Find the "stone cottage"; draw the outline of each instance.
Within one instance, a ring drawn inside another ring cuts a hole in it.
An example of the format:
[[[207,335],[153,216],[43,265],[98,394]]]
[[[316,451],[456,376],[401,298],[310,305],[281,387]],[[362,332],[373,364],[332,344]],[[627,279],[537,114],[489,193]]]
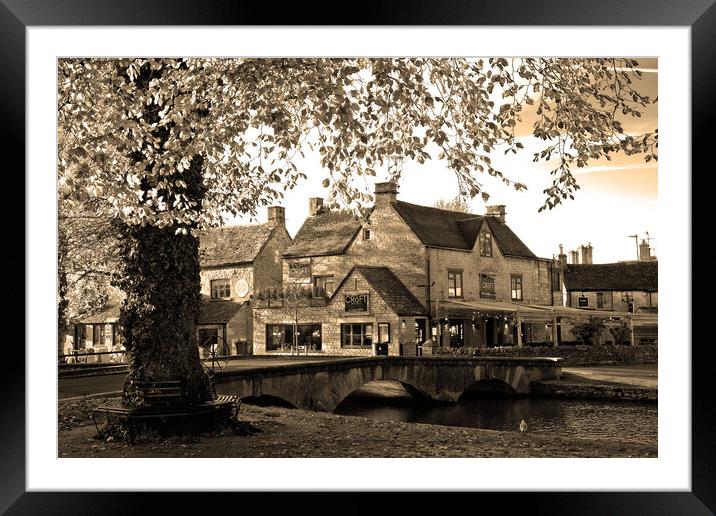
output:
[[[375,204],[362,220],[348,212],[325,209],[321,198],[309,198],[309,215],[284,254],[283,285],[298,284],[309,287],[315,305],[322,297],[328,308],[324,317],[313,316],[312,325],[322,325],[321,338],[331,329],[341,332],[339,340],[331,336],[331,343],[341,342],[342,352],[331,348],[331,352],[350,354],[374,354],[384,349],[374,346],[381,340],[377,335],[378,314],[370,308],[372,298],[382,298],[378,288],[366,278],[366,271],[372,268],[391,278],[392,290],[402,292],[401,296],[408,304],[423,307],[421,311],[399,321],[402,349],[392,339],[388,348],[390,353],[415,353],[415,345],[429,341],[436,346],[494,346],[548,338],[544,322],[533,324],[528,320],[531,314],[544,320],[544,312],[531,306],[554,304],[552,288],[552,260],[537,257],[505,223],[505,206],[490,207],[485,215],[456,212],[407,203],[397,199],[398,187],[391,182],[375,184]],[[272,324],[286,324],[281,307],[270,307],[268,302],[255,310],[254,339],[257,353],[273,352],[260,344]],[[344,343],[353,342],[356,331],[345,319],[358,310],[376,319],[372,323],[361,321],[362,325],[373,325],[359,331],[362,340],[369,331],[372,349],[355,350]],[[346,278],[365,283],[355,292],[348,292]],[[349,293],[363,295],[355,298],[358,309],[346,300]],[[394,310],[390,317],[402,315]]]

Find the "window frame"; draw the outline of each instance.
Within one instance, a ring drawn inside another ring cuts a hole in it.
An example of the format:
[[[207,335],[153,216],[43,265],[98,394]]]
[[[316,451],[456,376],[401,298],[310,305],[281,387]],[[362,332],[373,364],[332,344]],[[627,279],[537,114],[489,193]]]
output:
[[[362,231],[362,238],[364,241],[373,239],[372,238],[372,232],[371,228],[363,228]]]
[[[510,274],[511,296],[511,301],[524,301],[524,284],[523,275],[519,274]],[[517,289],[516,284],[517,279],[519,283],[519,289]],[[515,292],[519,292],[519,297],[515,297]]]
[[[481,257],[493,257],[492,240],[492,234],[488,230],[484,229],[479,233],[479,251]]]
[[[314,275],[312,283],[314,288],[314,292],[317,287],[320,287],[317,283],[318,280],[323,279],[325,283],[319,288],[322,288],[325,297],[331,297],[335,291],[336,286],[335,275],[331,274],[325,274],[323,275]],[[326,283],[331,283],[333,286],[329,295],[328,290],[326,287]],[[326,280],[330,277],[330,281]]]
[[[377,325],[372,322],[355,322],[351,323],[340,323],[340,346],[344,349],[372,349],[375,342],[374,338],[375,326]],[[345,344],[346,328],[350,328],[349,341],[353,342],[355,336],[354,327],[360,327],[360,340],[361,344]],[[367,326],[371,326],[370,339],[370,344],[365,343],[367,334],[365,330]]]
[[[218,278],[210,280],[210,299],[231,299],[231,283],[230,279],[226,278]],[[228,293],[228,295],[224,296],[215,295],[215,285],[219,282],[225,282],[225,286]]]
[[[293,332],[294,328],[294,324],[290,323],[265,323],[265,330],[266,334],[265,347],[266,352],[274,352],[290,350],[293,343],[293,336],[292,333],[290,342],[286,342],[286,336],[289,331]],[[310,327],[310,331],[312,334],[317,326],[319,333],[319,340],[317,348],[309,348],[313,351],[323,351],[323,335],[321,323],[304,323],[296,325],[297,332],[301,335],[302,331]],[[272,334],[273,327],[281,327],[281,332],[282,344],[276,348],[273,347],[273,340],[269,338]],[[316,344],[310,343],[299,343],[298,346],[305,346],[309,344]],[[271,348],[269,345],[271,342]]]
[[[378,329],[377,342],[379,344],[390,344],[391,340],[391,325],[387,321],[383,323],[377,323],[377,331]],[[382,328],[387,328],[387,340],[382,340]]]
[[[464,299],[464,291],[463,270],[459,269],[447,269],[448,279],[448,299]],[[457,280],[459,274],[459,286],[458,288]],[[451,296],[451,289],[453,290],[453,294]],[[454,277],[451,281],[451,274]],[[459,288],[459,296],[458,294],[458,290]]]

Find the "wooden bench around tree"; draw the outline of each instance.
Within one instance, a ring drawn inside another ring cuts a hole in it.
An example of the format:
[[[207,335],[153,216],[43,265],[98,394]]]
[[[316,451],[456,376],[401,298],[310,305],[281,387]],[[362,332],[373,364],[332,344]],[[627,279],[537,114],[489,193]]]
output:
[[[97,436],[101,434],[96,417],[98,415],[104,415],[109,423],[113,419],[126,420],[129,433],[130,441],[134,441],[136,427],[135,423],[144,420],[157,420],[164,422],[171,418],[197,416],[223,410],[231,410],[230,417],[237,417],[241,406],[238,396],[223,395],[219,396],[214,395],[212,400],[200,403],[191,403],[186,400],[183,394],[183,385],[181,381],[167,381],[163,382],[144,382],[136,384],[139,390],[139,406],[125,406],[119,398],[110,400],[94,409],[91,415],[97,431]]]

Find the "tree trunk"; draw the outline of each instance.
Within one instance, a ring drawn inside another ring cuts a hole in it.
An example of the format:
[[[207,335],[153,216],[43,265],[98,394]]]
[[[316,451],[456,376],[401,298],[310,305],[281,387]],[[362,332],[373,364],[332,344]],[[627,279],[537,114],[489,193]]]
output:
[[[201,367],[195,330],[201,302],[199,268],[198,239],[192,235],[176,234],[175,227],[159,228],[151,226],[130,226],[121,222],[116,222],[119,244],[119,254],[122,270],[119,275],[118,285],[126,294],[118,322],[126,349],[130,369],[123,391],[123,404],[136,406],[139,402],[137,382],[154,381],[183,381],[184,397],[190,402],[201,402],[211,399],[208,377]]]

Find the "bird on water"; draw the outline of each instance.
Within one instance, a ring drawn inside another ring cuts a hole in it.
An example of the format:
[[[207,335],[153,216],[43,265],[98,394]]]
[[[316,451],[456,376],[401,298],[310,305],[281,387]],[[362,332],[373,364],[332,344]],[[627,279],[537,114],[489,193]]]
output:
[[[524,433],[527,429],[527,424],[525,420],[523,419],[522,419],[519,426],[519,430]]]

